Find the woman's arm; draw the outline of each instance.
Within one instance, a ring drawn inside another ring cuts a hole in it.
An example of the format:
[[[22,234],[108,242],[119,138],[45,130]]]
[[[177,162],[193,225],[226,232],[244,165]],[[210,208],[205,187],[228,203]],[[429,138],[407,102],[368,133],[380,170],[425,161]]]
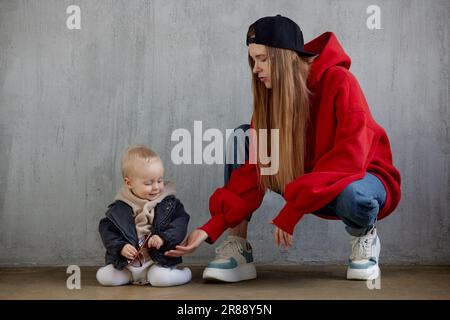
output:
[[[199,228],[208,234],[207,242],[211,244],[215,242],[221,235],[226,230],[237,225],[245,219],[260,206],[265,192],[258,186],[258,171],[256,165],[247,162],[233,171],[229,181],[223,188],[218,188],[210,198],[209,204],[209,208],[212,218],[205,224]]]
[[[334,146],[317,160],[312,171],[295,179],[286,186],[284,197],[287,203],[273,221],[276,226],[292,235],[295,226],[305,213],[311,213],[323,207],[335,198],[349,183],[363,178],[366,172],[367,167],[373,157],[380,136],[370,121],[370,112],[365,102],[361,91],[354,77],[348,74],[342,79],[335,101],[335,114],[337,122],[334,142]]]

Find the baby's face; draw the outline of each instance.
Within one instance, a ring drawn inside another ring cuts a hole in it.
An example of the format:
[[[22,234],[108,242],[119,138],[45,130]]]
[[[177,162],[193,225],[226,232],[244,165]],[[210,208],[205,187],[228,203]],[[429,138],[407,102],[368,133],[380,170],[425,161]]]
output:
[[[127,186],[134,194],[140,198],[145,199],[150,201],[155,199],[163,192],[164,188],[164,183],[163,179],[164,173],[164,168],[162,162],[160,158],[155,158],[149,161],[151,162],[146,162],[142,160],[137,160],[135,167],[134,173],[132,177],[125,177],[125,182]]]

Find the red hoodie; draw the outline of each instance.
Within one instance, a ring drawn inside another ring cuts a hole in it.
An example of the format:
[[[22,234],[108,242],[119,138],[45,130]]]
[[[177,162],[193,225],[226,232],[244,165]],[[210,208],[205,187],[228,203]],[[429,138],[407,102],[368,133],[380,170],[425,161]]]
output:
[[[286,186],[284,196],[286,204],[273,221],[276,226],[292,235],[295,226],[304,214],[313,212],[325,206],[341,193],[348,184],[364,177],[367,171],[378,177],[382,182],[386,191],[386,202],[378,215],[378,219],[384,218],[396,208],[400,200],[401,194],[400,186],[401,180],[400,173],[394,166],[388,137],[384,129],[373,119],[366,100],[356,79],[349,70],[351,61],[332,32],[326,32],[305,45],[305,51],[320,53],[313,62],[308,78],[308,88],[312,91],[310,121],[307,132],[305,163],[305,174],[295,179]],[[207,242],[212,243],[227,229],[237,225],[260,206],[265,193],[258,189],[256,164],[247,163],[233,171],[229,181],[223,188],[219,188],[211,195],[209,206],[212,218],[200,228],[208,234]],[[327,216],[323,218],[336,219],[340,218]]]

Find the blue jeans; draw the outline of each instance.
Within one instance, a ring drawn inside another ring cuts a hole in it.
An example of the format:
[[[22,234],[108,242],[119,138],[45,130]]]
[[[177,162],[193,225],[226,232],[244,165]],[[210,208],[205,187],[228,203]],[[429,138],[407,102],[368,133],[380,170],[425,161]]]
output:
[[[329,216],[338,217],[345,223],[347,232],[353,236],[360,236],[364,235],[375,225],[379,211],[383,208],[386,200],[386,192],[382,183],[376,176],[367,171],[365,177],[351,183],[334,199],[324,207],[312,213],[324,216]],[[234,158],[232,163],[225,162],[224,175],[225,185],[231,177],[231,172],[241,166],[244,159],[248,161],[249,142],[248,138],[237,144],[233,142],[237,139],[233,138],[228,141],[227,148],[229,152],[234,151]],[[251,127],[245,123],[234,130],[240,129],[245,132]],[[251,213],[247,219],[249,222],[251,218]],[[237,161],[240,157],[240,163]]]

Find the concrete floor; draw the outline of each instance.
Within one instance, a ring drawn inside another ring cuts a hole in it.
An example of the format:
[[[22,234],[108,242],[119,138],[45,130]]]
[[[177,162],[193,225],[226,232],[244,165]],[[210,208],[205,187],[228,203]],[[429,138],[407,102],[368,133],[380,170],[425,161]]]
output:
[[[206,282],[201,279],[202,266],[191,266],[193,273],[193,279],[189,284],[177,287],[163,288],[143,286],[102,287],[96,281],[95,277],[96,267],[81,267],[81,290],[69,290],[66,286],[66,280],[70,276],[63,267],[42,267],[0,268],[0,299],[162,299],[200,299],[204,300],[213,299],[263,299],[409,299],[450,299],[450,266],[383,266],[380,281],[380,289],[368,289],[366,281],[351,281],[345,280],[346,266],[257,266],[258,274],[258,279],[244,282],[231,284]]]

